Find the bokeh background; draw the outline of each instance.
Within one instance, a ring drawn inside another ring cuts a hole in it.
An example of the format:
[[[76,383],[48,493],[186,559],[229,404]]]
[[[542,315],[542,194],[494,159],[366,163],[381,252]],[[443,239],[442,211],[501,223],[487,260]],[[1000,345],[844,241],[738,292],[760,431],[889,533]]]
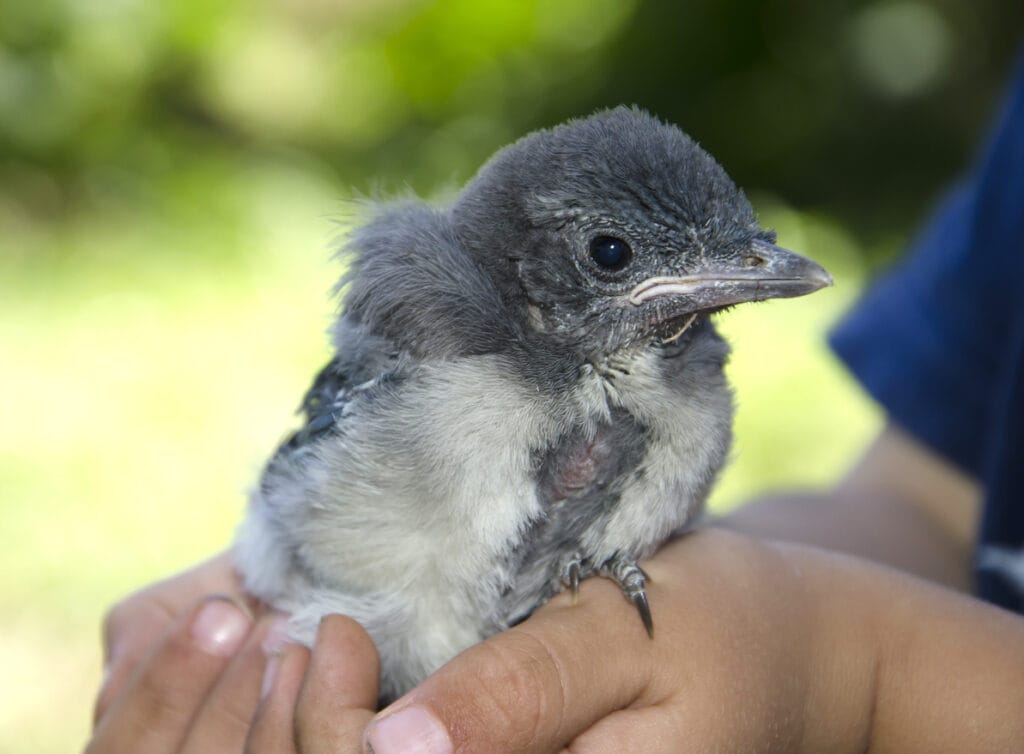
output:
[[[714,497],[719,510],[775,485],[827,485],[878,427],[881,417],[828,355],[822,336],[874,273],[897,255],[942,188],[967,165],[1000,92],[1020,37],[1024,8],[1019,2],[935,0],[688,0],[442,0],[0,0],[0,669],[0,752],[66,752],[80,748],[87,737],[91,698],[100,676],[98,626],[105,607],[133,588],[211,553],[227,544],[261,462],[292,422],[298,399],[327,354],[324,330],[335,307],[327,293],[340,272],[329,253],[346,224],[345,199],[411,190],[443,200],[496,148],[527,131],[617,103],[635,103],[679,124],[719,158],[787,246],[819,258],[835,274],[836,287],[809,298],[738,309],[722,322],[737,348],[731,370],[739,401],[736,454]]]

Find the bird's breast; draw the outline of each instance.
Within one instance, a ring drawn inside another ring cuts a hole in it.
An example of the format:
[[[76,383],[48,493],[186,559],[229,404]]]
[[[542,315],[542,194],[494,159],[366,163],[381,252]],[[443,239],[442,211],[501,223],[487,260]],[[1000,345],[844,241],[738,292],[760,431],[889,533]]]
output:
[[[537,484],[539,496],[543,504],[549,505],[560,500],[585,497],[597,493],[613,491],[617,479],[634,471],[642,458],[645,441],[646,429],[623,409],[613,409],[607,419],[585,426],[580,426],[564,434],[550,447],[540,453],[537,465]]]

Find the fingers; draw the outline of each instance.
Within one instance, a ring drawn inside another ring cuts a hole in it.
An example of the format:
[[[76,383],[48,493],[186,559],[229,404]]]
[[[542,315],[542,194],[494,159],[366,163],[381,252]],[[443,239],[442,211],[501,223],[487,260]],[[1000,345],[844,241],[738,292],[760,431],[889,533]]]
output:
[[[118,603],[105,616],[103,628],[104,682],[98,695],[94,710],[94,722],[100,719],[131,676],[136,665],[152,650],[155,640],[163,635],[170,626],[203,595],[222,594],[238,600],[244,600],[242,589],[231,559],[231,553],[227,551],[191,569],[136,593]]]
[[[567,598],[556,599],[527,622],[467,650],[373,720],[366,739],[374,754],[419,750],[440,754],[455,751],[518,752],[558,751],[598,721],[643,699],[655,664],[654,642],[646,637],[632,607],[609,581],[594,578],[582,584],[578,606],[571,607]]]
[[[316,646],[309,665],[296,710],[296,736],[301,754],[336,754],[361,751],[363,732],[375,713],[379,691],[379,661],[375,645],[358,623],[346,617],[336,615],[326,617],[320,624]]]
[[[255,711],[260,700],[260,691],[268,656],[280,650],[285,640],[286,617],[278,614],[268,614],[260,618],[242,646],[205,696],[201,706],[192,719],[187,737],[181,749],[182,754],[225,754],[229,752],[240,752],[246,739]]]
[[[91,754],[142,751],[154,754],[176,751],[185,739],[193,719],[206,696],[250,632],[252,621],[247,612],[230,600],[222,597],[211,597],[205,599],[172,624],[162,640],[142,662],[101,718],[88,749]]]
[[[285,646],[280,655],[271,659],[267,664],[261,692],[262,697],[245,744],[245,754],[294,754],[296,750],[294,730],[294,710],[310,655],[309,650],[302,646],[293,644]]]
[[[647,754],[680,754],[684,752],[698,753],[715,750],[715,746],[705,739],[698,739],[682,725],[679,714],[667,705],[658,705],[635,709],[627,709],[614,712],[575,738],[567,750],[575,754],[620,754],[624,752],[643,752]]]
[[[276,665],[268,666],[267,682],[264,689],[265,697],[256,715],[246,747],[247,754],[275,754],[299,751],[303,754],[336,754],[361,751],[362,733],[377,707],[379,665],[375,647],[363,629],[351,619],[341,616],[328,616],[321,622],[313,654],[300,647],[287,647]]]

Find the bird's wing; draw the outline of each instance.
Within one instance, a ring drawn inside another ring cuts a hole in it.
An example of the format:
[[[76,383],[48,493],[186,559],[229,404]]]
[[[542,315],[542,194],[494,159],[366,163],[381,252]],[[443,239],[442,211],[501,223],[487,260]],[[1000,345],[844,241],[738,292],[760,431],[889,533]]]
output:
[[[303,398],[299,410],[304,419],[303,425],[288,435],[268,461],[264,474],[264,480],[286,461],[297,461],[319,439],[333,432],[339,432],[348,406],[359,396],[379,386],[395,380],[401,356],[397,349],[385,354],[375,354],[378,368],[377,373],[371,376],[365,368],[366,360],[355,366],[350,354],[337,355],[321,369]]]
[[[321,372],[305,402],[306,424],[280,447],[254,494],[236,548],[247,587],[268,602],[315,625],[322,614],[340,609],[360,622],[380,646],[385,678],[393,678],[402,667],[431,668],[482,637],[492,622],[480,606],[496,603],[509,575],[502,562],[504,553],[538,511],[530,448],[544,446],[557,429],[543,402],[499,356],[486,355],[434,362],[400,359],[393,369],[356,385],[350,376],[359,372],[334,363]]]

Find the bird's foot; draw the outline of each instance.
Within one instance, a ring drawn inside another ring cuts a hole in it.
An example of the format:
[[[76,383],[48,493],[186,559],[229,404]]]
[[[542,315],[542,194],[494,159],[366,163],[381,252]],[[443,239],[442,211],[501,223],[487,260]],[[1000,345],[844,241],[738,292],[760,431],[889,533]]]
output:
[[[618,553],[606,561],[598,570],[600,574],[615,582],[637,609],[645,629],[649,637],[653,639],[653,622],[645,589],[646,583],[649,577],[633,558]]]
[[[573,605],[577,604],[578,598],[580,580],[588,575],[589,569],[586,560],[579,552],[574,552],[565,557],[559,570],[559,579],[562,585],[570,590]]]

